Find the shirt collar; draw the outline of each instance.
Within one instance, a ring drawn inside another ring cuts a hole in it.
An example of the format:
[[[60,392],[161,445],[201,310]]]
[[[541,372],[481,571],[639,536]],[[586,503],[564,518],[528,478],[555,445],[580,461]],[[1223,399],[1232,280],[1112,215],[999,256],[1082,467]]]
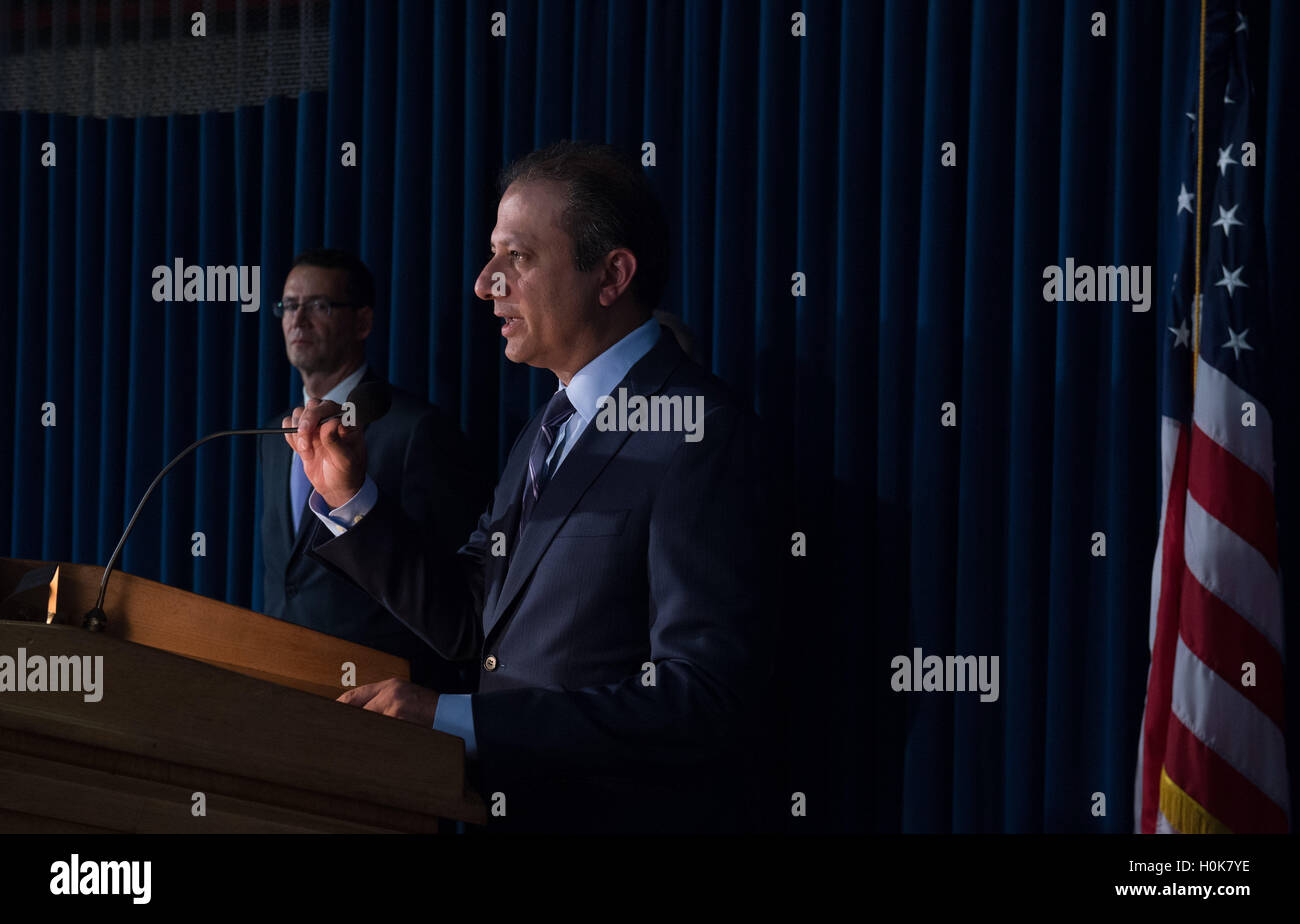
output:
[[[322,399],[342,405],[367,371],[368,364],[364,362],[358,369],[331,389]],[[302,391],[304,407],[310,397],[307,393],[304,386]]]
[[[660,324],[652,317],[595,358],[573,375],[567,387],[568,397],[576,412],[588,424],[596,417],[598,399],[612,393],[634,365],[656,345],[660,336]],[[564,390],[566,386],[560,385],[557,391]]]

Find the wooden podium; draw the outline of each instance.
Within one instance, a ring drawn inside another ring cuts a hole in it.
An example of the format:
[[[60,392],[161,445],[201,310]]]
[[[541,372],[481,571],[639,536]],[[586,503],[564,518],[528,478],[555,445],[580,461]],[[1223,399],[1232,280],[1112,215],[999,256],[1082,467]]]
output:
[[[48,659],[62,657],[102,658],[97,701],[84,692],[0,691],[0,832],[258,833],[385,832],[437,832],[439,818],[484,824],[484,803],[466,785],[463,739],[332,701],[341,693],[345,661],[354,664],[356,685],[410,674],[405,660],[224,603],[120,572],[113,573],[104,606],[109,622],[105,633],[80,629],[80,617],[93,606],[103,568],[60,563],[54,600],[57,619],[49,623],[0,619],[0,658]],[[25,573],[53,563],[0,558],[0,601],[8,597]]]

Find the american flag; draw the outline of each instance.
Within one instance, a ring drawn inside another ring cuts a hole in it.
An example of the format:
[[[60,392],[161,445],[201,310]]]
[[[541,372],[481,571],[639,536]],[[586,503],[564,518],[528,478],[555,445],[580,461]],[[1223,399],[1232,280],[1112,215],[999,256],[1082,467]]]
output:
[[[1162,307],[1161,415],[1162,513],[1152,578],[1149,640],[1151,657],[1135,787],[1135,828],[1140,833],[1285,833],[1289,826],[1289,788],[1284,738],[1283,619],[1278,563],[1272,422],[1269,412],[1271,372],[1261,195],[1249,142],[1261,142],[1250,130],[1251,91],[1246,58],[1249,22],[1227,2],[1207,4],[1203,50],[1191,55],[1186,111],[1176,114],[1184,146],[1180,184],[1161,199],[1161,227],[1175,236],[1180,263]],[[1200,304],[1195,300],[1198,221],[1200,229]],[[1201,155],[1198,198],[1198,147]]]

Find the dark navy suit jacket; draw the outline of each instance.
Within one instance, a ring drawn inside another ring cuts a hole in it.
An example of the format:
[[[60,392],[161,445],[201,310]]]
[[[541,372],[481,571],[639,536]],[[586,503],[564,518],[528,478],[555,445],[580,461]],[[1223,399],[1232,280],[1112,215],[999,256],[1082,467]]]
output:
[[[631,369],[622,383],[632,394],[704,397],[704,438],[688,443],[681,432],[604,432],[590,422],[545,489],[516,549],[514,541],[529,450],[541,422],[538,414],[515,442],[493,498],[467,543],[454,555],[446,555],[386,492],[359,524],[337,538],[316,521],[311,554],[354,579],[446,657],[478,659],[480,692],[472,700],[479,759],[471,770],[486,799],[504,794],[506,816],[489,820],[489,828],[517,831],[691,832],[748,830],[753,814],[752,746],[758,700],[770,671],[769,617],[765,609],[762,514],[755,421],[712,375],[685,357],[671,335],[663,330],[658,344]],[[506,536],[507,557],[491,554],[496,533]]]
[[[317,520],[305,504],[296,534],[293,527],[289,485],[292,451],[282,435],[261,437],[259,449],[263,489],[262,539],[264,563],[264,607],[266,614],[409,659],[413,680],[440,690],[472,691],[476,672],[472,663],[450,664],[357,585],[307,556],[307,538]],[[464,436],[435,406],[407,392],[394,388],[391,410],[365,428],[369,472],[381,489],[399,500],[405,513],[427,526],[433,546],[451,552],[459,546],[487,495],[487,481],[474,465]],[[361,381],[382,381],[371,367]],[[288,410],[265,424],[277,428]]]

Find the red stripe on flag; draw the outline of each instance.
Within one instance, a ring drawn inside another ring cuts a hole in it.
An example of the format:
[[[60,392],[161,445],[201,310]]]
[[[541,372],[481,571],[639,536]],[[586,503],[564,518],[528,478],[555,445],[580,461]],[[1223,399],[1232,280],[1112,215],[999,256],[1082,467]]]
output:
[[[1175,716],[1170,715],[1166,754],[1166,771],[1172,780],[1207,811],[1235,833],[1256,833],[1285,834],[1288,830],[1288,821],[1282,809],[1195,735]]]
[[[1276,516],[1273,492],[1264,478],[1215,441],[1197,426],[1193,425],[1188,480],[1188,492],[1207,512],[1260,552],[1275,572],[1278,567]]]
[[[1284,731],[1284,666],[1282,658],[1266,637],[1236,611],[1210,592],[1187,570],[1183,582],[1180,632],[1186,646],[1228,684],[1242,694]],[[1255,686],[1242,686],[1243,664],[1248,661],[1255,665]]]
[[[1154,834],[1159,806],[1159,790],[1161,769],[1165,763],[1164,755],[1168,724],[1171,718],[1172,682],[1179,626],[1179,603],[1185,566],[1183,547],[1187,469],[1188,441],[1186,430],[1180,426],[1166,504],[1161,567],[1161,592],[1157,604],[1156,627],[1147,692],[1147,710],[1144,719],[1142,801],[1141,831]]]

